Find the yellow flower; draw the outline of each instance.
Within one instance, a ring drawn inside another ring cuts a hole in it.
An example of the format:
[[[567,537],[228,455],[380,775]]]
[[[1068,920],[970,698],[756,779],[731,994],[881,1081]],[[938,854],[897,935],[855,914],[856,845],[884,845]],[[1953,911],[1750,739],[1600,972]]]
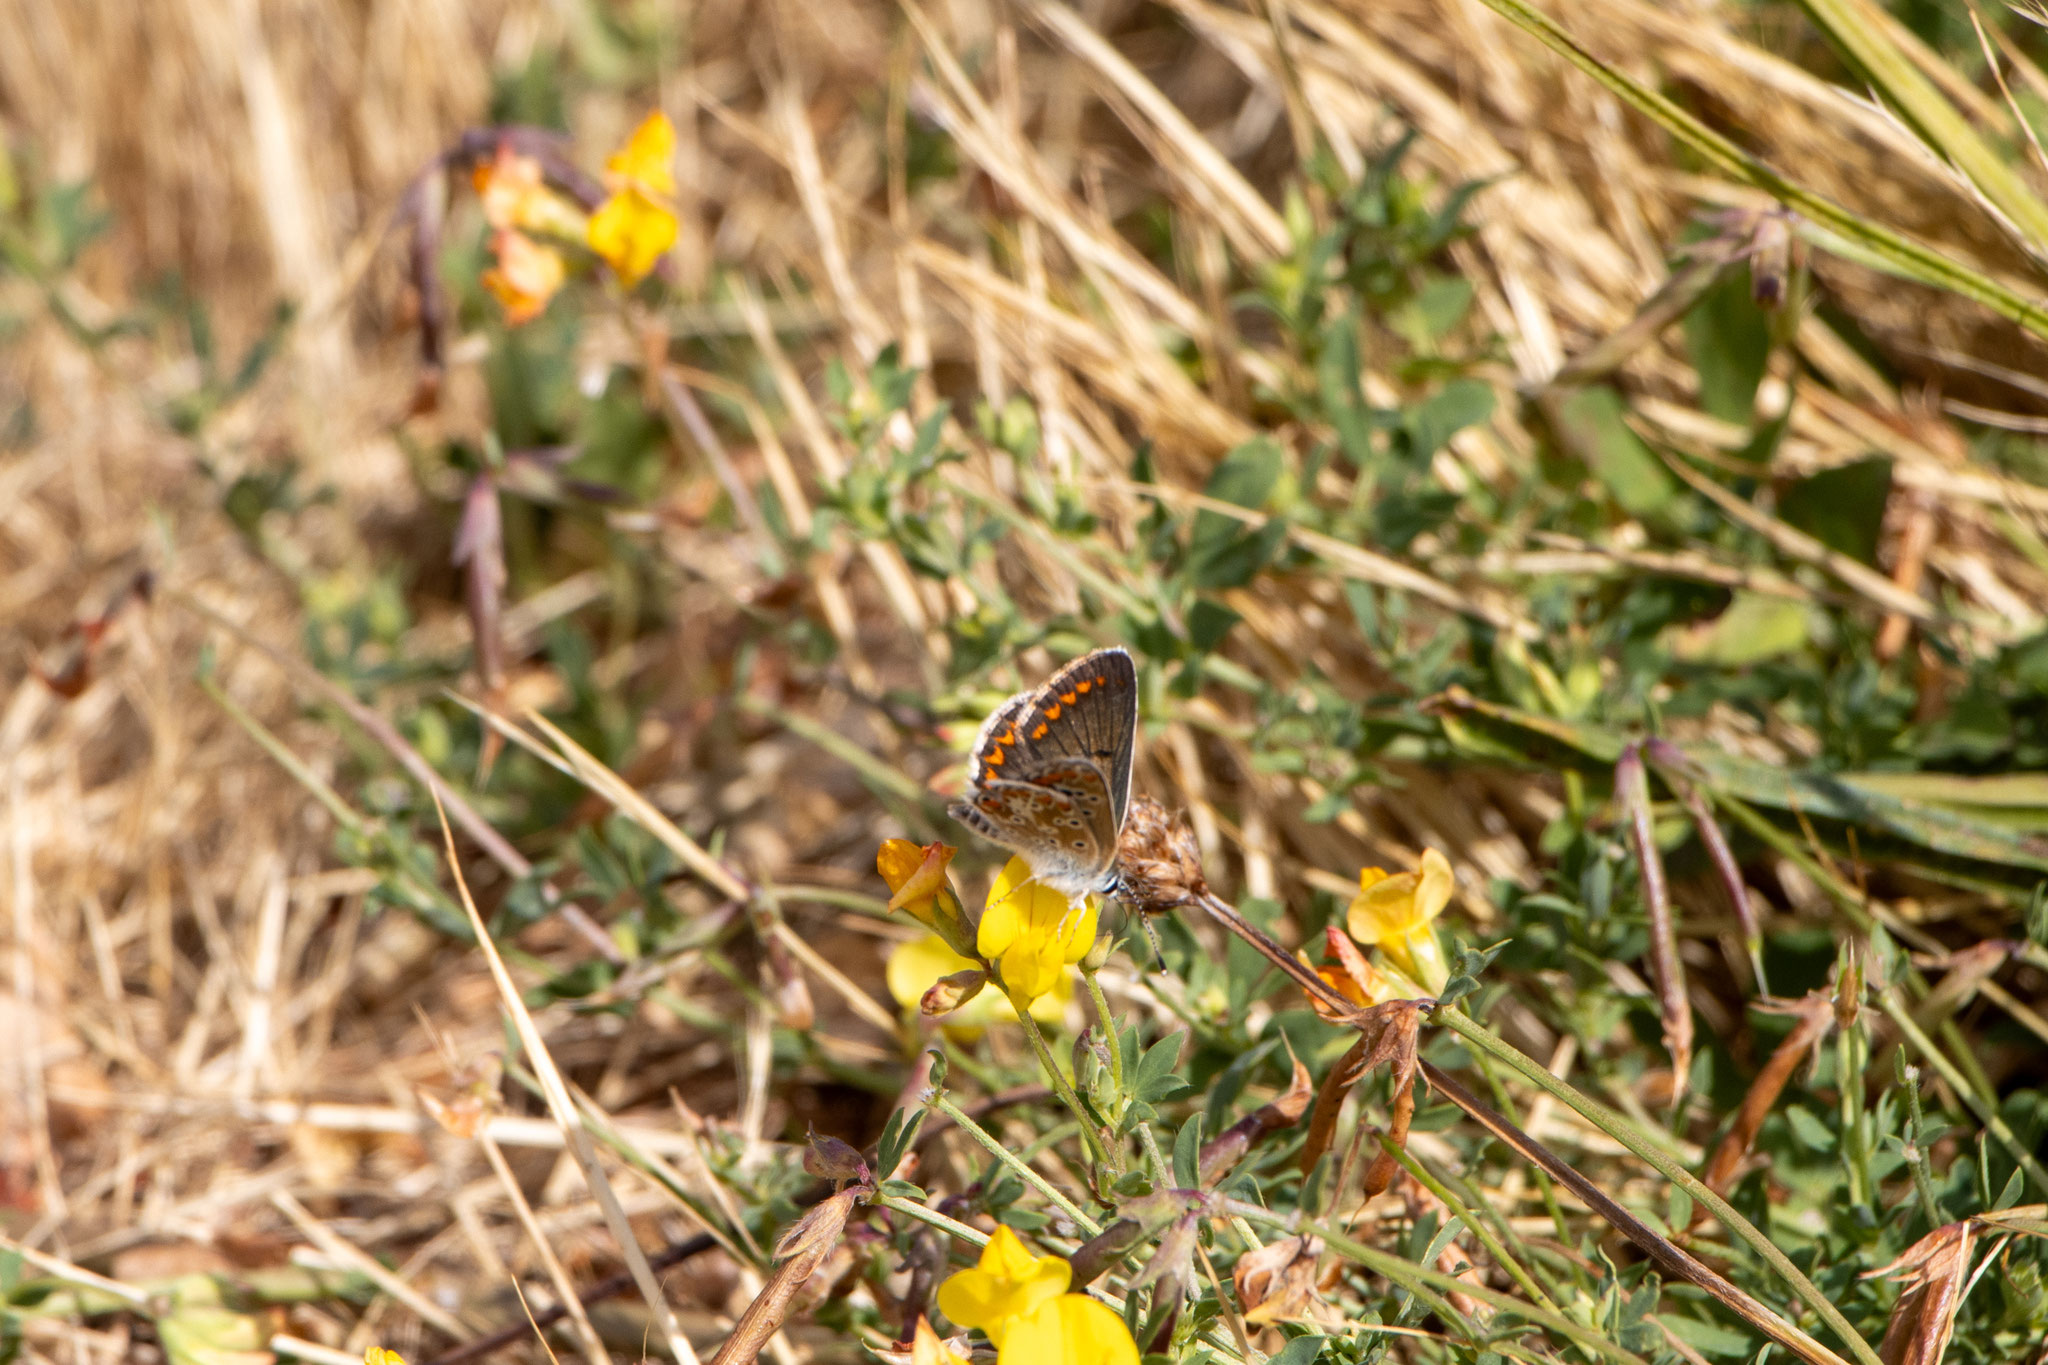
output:
[[[1417,870],[1393,876],[1373,867],[1360,872],[1361,894],[1350,903],[1347,919],[1350,935],[1364,945],[1378,945],[1390,965],[1431,995],[1440,993],[1449,977],[1448,965],[1432,922],[1450,902],[1455,877],[1444,855],[1432,848],[1425,851]]]
[[[675,128],[664,112],[657,110],[648,115],[630,136],[627,142],[606,161],[608,180],[615,189],[623,185],[637,186],[654,196],[672,196],[676,191],[673,163],[677,140]]]
[[[566,267],[561,255],[552,248],[539,244],[516,230],[498,231],[492,242],[498,263],[484,272],[480,281],[503,304],[508,325],[518,326],[538,316],[565,281]]]
[[[904,1008],[918,1008],[928,988],[944,977],[979,968],[980,964],[953,951],[937,934],[896,946],[888,960],[885,976],[892,995]],[[985,989],[941,1018],[948,1033],[957,1037],[973,1035],[992,1024],[1016,1022],[1017,1014],[1009,998],[1000,989]],[[1072,997],[1072,979],[1063,975],[1054,990],[1029,1002],[1029,1011],[1036,1020],[1047,1025],[1059,1024]]]
[[[364,1365],[407,1365],[397,1352],[374,1346],[367,1349],[364,1356]]]
[[[657,110],[641,123],[623,147],[607,160],[607,184],[611,194],[590,218],[586,238],[592,250],[610,265],[627,289],[637,285],[679,237],[679,222],[670,202],[676,189],[672,166],[676,142],[675,130],[666,115]]]
[[[471,176],[488,224],[496,231],[522,230],[581,241],[587,229],[587,217],[580,209],[547,186],[539,160],[513,152],[509,145],[501,145],[494,161],[476,166]]]
[[[976,934],[948,878],[947,867],[958,850],[941,843],[921,847],[905,839],[887,839],[878,849],[877,870],[893,892],[888,908],[903,911],[940,935],[957,955],[974,952]]]
[[[912,1365],[970,1365],[965,1357],[954,1351],[938,1336],[926,1318],[920,1315],[916,1325],[912,1346]]]
[[[998,1365],[1138,1365],[1139,1355],[1129,1331],[1118,1314],[1086,1295],[1065,1293],[1072,1277],[1069,1262],[1055,1256],[1033,1257],[1008,1227],[999,1227],[984,1249],[977,1268],[957,1272],[941,1285],[936,1299],[941,1310],[958,1325],[980,1328],[998,1348]]]
[[[1081,961],[1095,944],[1098,902],[1092,896],[1076,902],[1034,880],[1022,858],[1012,858],[998,875],[978,926],[976,944],[980,956],[995,966],[1002,984],[1012,994],[1030,1003],[1054,990],[1064,977],[1066,968]]]
[[[940,1285],[937,1296],[938,1308],[960,1326],[981,1328],[1000,1349],[1013,1324],[1045,1307],[1065,1293],[1071,1280],[1071,1265],[1057,1256],[1033,1257],[1009,1226],[999,1226],[984,1248],[976,1268],[956,1272]]]
[[[1140,1365],[1135,1342],[1121,1317],[1106,1305],[1083,1294],[1066,1294],[1013,1324],[999,1350],[998,1365]]]

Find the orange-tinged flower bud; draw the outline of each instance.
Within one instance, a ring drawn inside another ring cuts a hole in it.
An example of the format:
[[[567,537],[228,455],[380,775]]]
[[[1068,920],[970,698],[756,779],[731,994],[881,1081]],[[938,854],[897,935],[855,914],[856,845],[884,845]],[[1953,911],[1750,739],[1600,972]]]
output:
[[[921,847],[905,839],[888,839],[879,847],[876,868],[893,893],[888,908],[902,911],[939,934],[957,955],[972,957],[975,952],[975,930],[946,872],[958,849],[939,843]]]
[[[482,273],[481,282],[504,306],[507,324],[516,327],[534,319],[545,309],[566,278],[566,265],[557,250],[538,244],[520,232],[507,230],[497,233],[492,241],[498,264]]]

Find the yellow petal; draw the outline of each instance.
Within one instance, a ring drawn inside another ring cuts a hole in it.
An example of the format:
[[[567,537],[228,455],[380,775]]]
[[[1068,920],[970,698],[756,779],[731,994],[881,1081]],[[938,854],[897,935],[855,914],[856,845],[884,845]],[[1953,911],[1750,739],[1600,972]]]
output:
[[[638,284],[675,242],[680,232],[675,214],[637,185],[628,185],[609,197],[590,218],[586,238],[592,250],[609,264],[628,289]]]
[[[1064,962],[1068,965],[1078,964],[1087,955],[1096,941],[1099,912],[1099,899],[1091,895],[1078,904],[1069,908],[1059,930],[1062,940]]]
[[[1427,923],[1434,920],[1451,901],[1455,883],[1455,875],[1447,859],[1440,851],[1432,847],[1425,850],[1418,868],[1418,883],[1415,895],[1416,913],[1421,922]]]
[[[364,1365],[407,1365],[399,1353],[383,1348],[374,1346],[366,1349],[364,1357]]]
[[[1347,926],[1353,938],[1360,943],[1370,945],[1405,932],[1413,920],[1415,887],[1419,879],[1416,873],[1410,872],[1380,879],[1367,886],[1351,903],[1347,915]]]
[[[1011,1229],[1000,1225],[984,1248],[977,1267],[955,1273],[940,1285],[936,1303],[949,1319],[962,1326],[981,1328],[999,1347],[1013,1322],[1032,1314],[1064,1293],[1071,1279],[1071,1266],[1060,1257],[1033,1257]]]
[[[900,840],[888,840],[878,855],[877,866],[894,893],[888,905],[891,910],[906,909],[922,918],[914,907],[917,902],[934,899],[946,886],[948,866],[957,849],[938,843],[919,849]],[[900,871],[900,855],[891,845],[903,845],[914,849],[919,860],[904,877],[892,878],[891,871]],[[890,866],[883,866],[886,858]]]
[[[1032,892],[1040,890],[1032,880],[1029,868],[1022,858],[1012,857],[999,872],[991,889],[977,932],[977,949],[992,961],[999,957],[1012,946],[1027,927],[1033,902]]]
[[[927,990],[940,979],[981,965],[954,952],[939,935],[931,934],[897,946],[888,957],[885,974],[892,997],[906,1009],[918,1009]],[[1001,989],[986,988],[940,1020],[948,1035],[958,1041],[971,1041],[987,1026],[1016,1023],[1018,1017],[1010,999]],[[1030,1000],[1029,1009],[1034,1018],[1047,1025],[1059,1024],[1073,996],[1072,978],[1064,973],[1049,992]]]
[[[891,838],[883,841],[878,850],[876,862],[877,870],[893,893],[900,890],[926,859],[926,849],[908,840]]]
[[[607,160],[607,170],[621,181],[637,186],[654,196],[672,196],[676,191],[673,166],[677,137],[673,124],[663,112],[657,110],[647,116],[621,148]]]
[[[998,1365],[1138,1365],[1139,1357],[1135,1342],[1121,1317],[1101,1302],[1082,1294],[1064,1294],[1011,1326],[1000,1346]]]
[[[1416,933],[1429,924],[1448,905],[1455,879],[1446,857],[1433,848],[1426,850],[1416,871],[1368,880],[1365,873],[1361,874],[1362,891],[1350,904],[1346,923],[1353,938],[1362,944],[1374,944]]]

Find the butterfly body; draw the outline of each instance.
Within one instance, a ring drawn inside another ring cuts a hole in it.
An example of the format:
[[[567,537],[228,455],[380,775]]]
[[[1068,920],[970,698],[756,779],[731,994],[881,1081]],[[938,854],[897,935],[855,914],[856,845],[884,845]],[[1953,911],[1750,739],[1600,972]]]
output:
[[[1136,671],[1126,650],[1108,648],[1069,663],[1038,688],[1013,696],[988,718],[974,742],[968,790],[951,811],[958,820],[1023,857],[1041,883],[1072,898],[1109,889],[1114,883],[1117,846],[1128,805],[1137,716]]]

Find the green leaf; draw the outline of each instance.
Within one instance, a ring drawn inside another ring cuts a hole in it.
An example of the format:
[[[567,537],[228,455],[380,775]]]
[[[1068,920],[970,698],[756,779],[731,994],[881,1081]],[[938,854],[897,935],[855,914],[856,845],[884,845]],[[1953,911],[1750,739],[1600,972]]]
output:
[[[1311,1334],[1293,1339],[1278,1352],[1268,1358],[1268,1365],[1312,1365],[1321,1358],[1324,1346],[1329,1340],[1327,1336]]]
[[[1770,319],[1754,300],[1750,272],[1745,266],[1724,271],[1683,319],[1688,350],[1699,376],[1701,408],[1716,418],[1748,429],[1754,422],[1756,392],[1767,366],[1771,348]]]
[[[1176,1072],[1185,1035],[1176,1033],[1151,1046],[1140,1060],[1130,1083],[1131,1090],[1139,1100],[1149,1103],[1158,1103],[1172,1098],[1190,1088]]]
[[[1204,1123],[1202,1115],[1198,1112],[1190,1117],[1181,1127],[1176,1135],[1172,1157],[1172,1166],[1177,1186],[1184,1189],[1195,1189],[1200,1187],[1199,1158]]]
[[[1317,376],[1324,415],[1334,429],[1345,455],[1360,469],[1369,467],[1374,457],[1371,440],[1374,427],[1372,409],[1361,388],[1356,310],[1348,310],[1330,319],[1324,328],[1322,348],[1317,358]]]
[[[1747,1357],[1756,1349],[1757,1341],[1752,1335],[1720,1324],[1666,1314],[1659,1319],[1676,1336],[1702,1354],[1719,1357]]]
[[[877,1147],[877,1176],[886,1177],[899,1165],[902,1156],[915,1140],[928,1111],[920,1107],[915,1109],[899,1109],[891,1113]]]
[[[1783,521],[1814,536],[1832,549],[1866,564],[1875,564],[1884,518],[1893,488],[1892,461],[1874,457],[1825,470],[1784,487],[1779,493],[1778,514]]]
[[[1419,464],[1426,461],[1460,430],[1486,421],[1493,414],[1495,399],[1491,386],[1477,379],[1460,379],[1450,382],[1410,411],[1405,424],[1409,458]]]
[[[1635,517],[1649,517],[1663,510],[1677,497],[1678,486],[1664,465],[1624,421],[1624,404],[1617,393],[1604,385],[1579,390],[1553,405],[1553,423],[1560,441],[1586,464],[1595,479],[1605,487],[1623,509]]]
[[[1836,1135],[1809,1110],[1795,1105],[1785,1111],[1788,1124],[1797,1140],[1804,1146],[1816,1152],[1832,1151],[1836,1145]]]
[[[1804,603],[1780,596],[1739,590],[1728,608],[1712,621],[1695,627],[1673,627],[1665,633],[1665,642],[1676,658],[1693,664],[1724,668],[1739,668],[1799,650],[1809,642],[1809,613]]]
[[[1252,526],[1225,514],[1205,510],[1197,514],[1189,539],[1189,576],[1198,588],[1242,587],[1272,558],[1285,540],[1286,527],[1278,520]],[[1205,491],[1210,497],[1245,508],[1263,508],[1274,494],[1284,469],[1284,454],[1276,442],[1261,437],[1237,448],[1224,457],[1210,477]]]

